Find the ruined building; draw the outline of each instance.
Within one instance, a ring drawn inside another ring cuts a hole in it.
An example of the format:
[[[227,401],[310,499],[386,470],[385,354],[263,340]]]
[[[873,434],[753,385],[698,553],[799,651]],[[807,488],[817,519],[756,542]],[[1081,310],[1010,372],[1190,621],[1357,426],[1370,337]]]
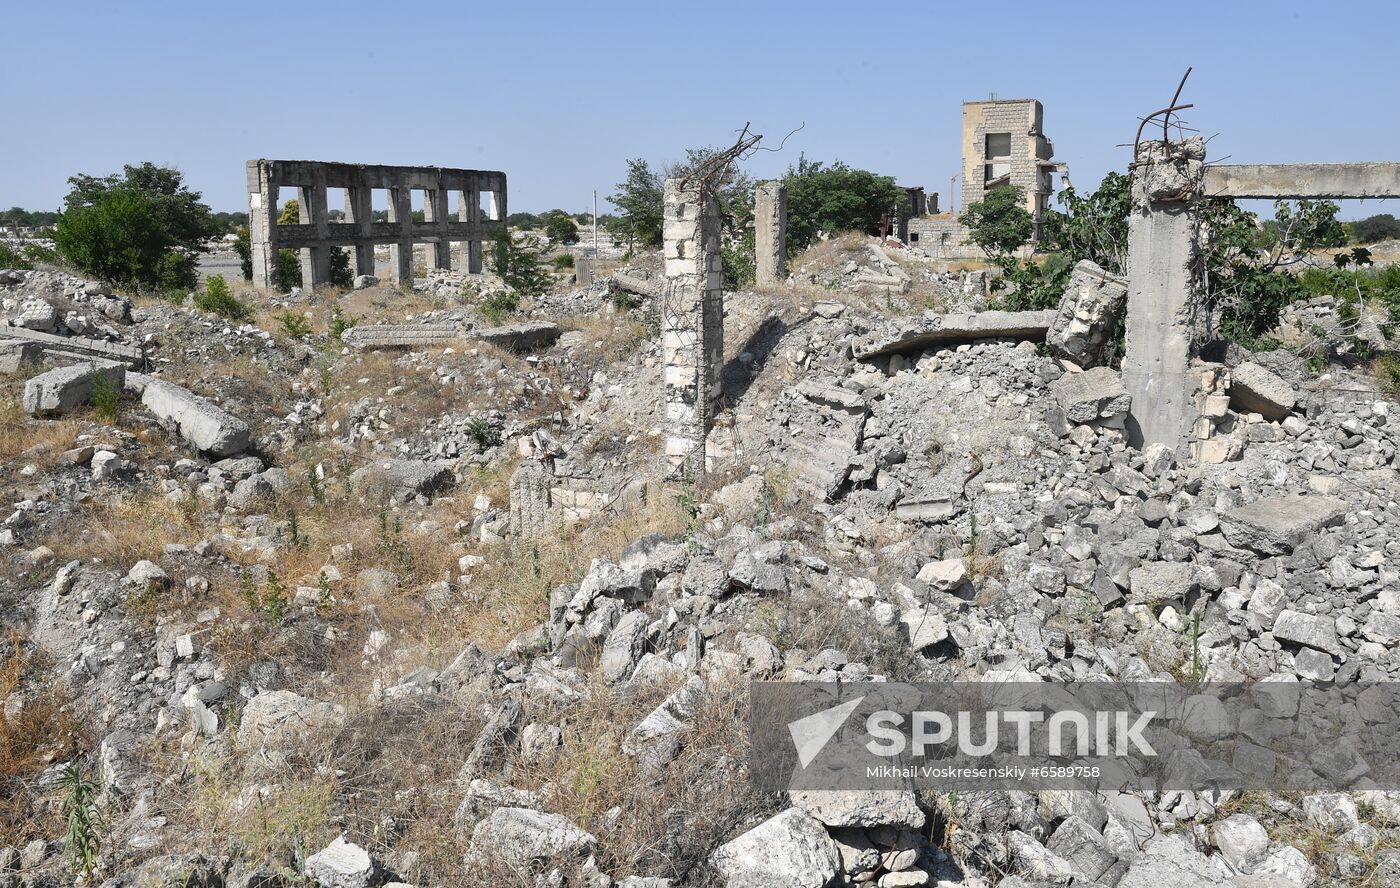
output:
[[[497,171],[259,159],[246,162],[254,286],[261,288],[273,287],[279,249],[298,250],[305,285],[314,287],[330,282],[331,250],[349,247],[355,274],[375,274],[375,246],[389,245],[390,276],[395,283],[412,285],[414,244],[427,244],[427,266],[440,269],[451,269],[453,248],[458,248],[460,270],[474,274],[482,271],[482,244],[506,225],[506,175]],[[281,189],[294,190],[299,203],[299,224],[278,224],[278,205]],[[332,220],[328,200],[332,189],[343,195],[343,216]],[[373,192],[380,191],[387,207],[386,222],[373,219]],[[413,191],[421,192],[423,220],[414,220]]]
[[[1023,189],[1026,208],[1036,220],[1038,238],[1040,221],[1053,192],[1053,172],[1066,173],[1065,164],[1053,162],[1053,144],[1043,133],[1043,106],[1036,99],[1015,99],[963,102],[961,203],[959,211],[980,200],[994,187],[1013,186]],[[925,201],[913,196],[912,191],[922,196],[922,189],[911,189],[910,218],[900,220],[900,237],[937,258],[982,258],[981,250],[966,243],[967,234],[951,204],[947,212],[939,213],[937,193]]]

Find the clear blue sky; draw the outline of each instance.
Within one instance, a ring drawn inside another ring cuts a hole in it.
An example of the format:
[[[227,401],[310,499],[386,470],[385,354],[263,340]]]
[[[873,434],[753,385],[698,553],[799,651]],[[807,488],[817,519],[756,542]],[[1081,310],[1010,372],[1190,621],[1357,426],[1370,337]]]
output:
[[[1400,154],[1395,65],[1400,5],[1357,1],[1337,9],[1318,2],[1016,3],[707,2],[694,4],[623,2],[279,2],[14,3],[4,13],[0,207],[58,208],[73,172],[104,174],[144,159],[178,167],[216,210],[245,210],[244,161],[259,157],[503,169],[509,176],[511,210],[587,209],[594,188],[603,200],[623,175],[625,157],[676,160],[687,146],[726,143],[746,120],[773,142],[805,121],[782,154],[760,154],[748,166],[758,176],[778,174],[799,155],[844,161],[943,193],[958,165],[961,100],[1032,96],[1044,101],[1046,131],[1081,189],[1125,164],[1139,115],[1164,106],[1187,64],[1196,66],[1183,98],[1198,105],[1186,119],[1211,136],[1210,157],[1245,162],[1396,160]],[[1344,214],[1397,211],[1372,202]]]

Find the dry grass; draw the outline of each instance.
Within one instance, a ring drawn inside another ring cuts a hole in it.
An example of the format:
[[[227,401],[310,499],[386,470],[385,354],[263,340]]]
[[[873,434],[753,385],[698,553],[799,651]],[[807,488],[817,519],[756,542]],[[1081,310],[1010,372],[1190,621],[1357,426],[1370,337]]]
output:
[[[82,422],[72,419],[52,420],[31,418],[23,411],[17,385],[0,393],[0,458],[8,467],[19,468],[15,463],[32,462],[42,465],[52,465],[64,450],[74,446],[74,440],[82,430]]]
[[[94,741],[72,713],[70,702],[58,684],[43,684],[44,664],[29,650],[20,634],[12,629],[0,638],[0,845],[20,845],[36,837],[50,837],[59,831],[56,813],[36,791],[33,780],[47,766],[85,752]],[[13,696],[23,701],[17,712],[7,715],[5,705]]]

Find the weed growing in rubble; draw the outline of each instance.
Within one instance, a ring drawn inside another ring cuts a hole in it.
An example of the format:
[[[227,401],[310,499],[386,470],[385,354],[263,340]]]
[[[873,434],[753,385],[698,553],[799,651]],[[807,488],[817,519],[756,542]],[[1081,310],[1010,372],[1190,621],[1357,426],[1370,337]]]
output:
[[[68,829],[66,846],[72,868],[85,878],[90,877],[96,866],[100,843],[99,832],[104,824],[104,819],[98,807],[99,786],[89,779],[80,760],[75,760],[65,767],[59,780],[59,786],[64,792],[62,806]]]
[[[292,311],[285,311],[277,316],[279,324],[286,335],[293,339],[302,339],[311,334],[311,323],[305,316]]]
[[[285,586],[275,573],[269,572],[266,584],[266,590],[260,593],[250,573],[244,572],[241,578],[241,594],[250,611],[260,615],[273,624],[279,624],[286,618],[291,604]]]
[[[231,321],[245,321],[251,319],[254,314],[253,309],[235,298],[222,275],[213,275],[206,282],[206,289],[204,293],[196,293],[194,297],[195,308],[210,312]]]
[[[499,324],[509,315],[519,311],[519,295],[512,291],[503,291],[490,294],[479,302],[478,306],[484,316],[493,324]]]
[[[333,306],[331,318],[329,325],[329,333],[333,341],[341,342],[344,333],[357,325],[359,318],[347,318],[343,313],[339,305]]]
[[[472,417],[465,426],[465,432],[477,445],[483,451],[499,445],[501,441],[500,432],[492,426],[484,419],[480,417]]]
[[[119,394],[106,375],[98,372],[94,366],[91,376],[92,387],[89,397],[89,404],[92,408],[95,416],[101,421],[110,424],[115,424],[119,418],[120,413]]]
[[[308,485],[313,501],[319,506],[324,506],[326,501],[326,496],[324,484],[318,472],[316,466],[308,470]]]
[[[309,546],[310,541],[308,536],[301,530],[296,512],[290,510],[289,515],[288,537],[290,545],[294,548],[300,551],[305,551]]]
[[[1373,362],[1372,367],[1382,390],[1392,396],[1400,394],[1400,356],[1392,354],[1386,354],[1377,357]]]
[[[406,572],[412,572],[413,556],[410,548],[405,540],[400,519],[395,515],[391,521],[386,510],[381,509],[378,515],[378,549],[384,559],[399,566]]]

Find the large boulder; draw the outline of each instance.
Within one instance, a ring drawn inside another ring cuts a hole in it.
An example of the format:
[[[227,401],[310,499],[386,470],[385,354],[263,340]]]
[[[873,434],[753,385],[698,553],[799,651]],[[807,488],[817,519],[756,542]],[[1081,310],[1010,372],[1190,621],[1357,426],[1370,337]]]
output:
[[[1347,514],[1347,504],[1336,497],[1313,495],[1286,495],[1264,498],[1221,515],[1221,528],[1228,542],[1234,547],[1248,549],[1267,555],[1286,554],[1322,528],[1341,523]]]
[[[1119,373],[1106,367],[1097,367],[1081,373],[1066,373],[1052,384],[1050,392],[1066,421],[1076,424],[1082,424],[1121,417],[1127,413],[1131,404],[1131,397],[1126,390]]]
[[[1291,413],[1297,400],[1296,393],[1281,377],[1253,362],[1246,362],[1232,369],[1229,393],[1231,407],[1238,413],[1257,413],[1270,421],[1281,421]]]
[[[793,805],[803,810],[828,827],[869,827],[890,826],[918,829],[924,825],[927,815],[919,808],[914,791],[867,790],[793,790],[788,793]]]
[[[383,462],[377,462],[356,470],[351,476],[352,485],[359,488],[369,485],[381,484],[394,498],[421,496],[429,496],[452,484],[455,480],[450,463],[443,461],[419,460],[391,460]]]
[[[335,839],[329,846],[307,858],[304,871],[309,880],[321,888],[366,888],[375,883],[378,868],[366,850],[340,836]]]
[[[1106,271],[1086,258],[1075,265],[1060,301],[1058,311],[1046,334],[1046,342],[1051,351],[1072,361],[1086,369],[1108,364],[1114,348],[1116,330],[1124,311],[1128,292],[1125,280]]]
[[[60,368],[42,373],[28,380],[23,393],[23,407],[30,415],[48,415],[72,410],[88,404],[99,380],[104,378],[113,391],[120,391],[124,384],[126,373],[125,368],[119,365],[96,366],[83,364]]]
[[[276,750],[288,747],[317,730],[332,729],[344,723],[344,708],[338,705],[309,699],[285,690],[275,690],[258,694],[245,705],[239,725],[237,744],[240,749],[255,749]]]
[[[788,808],[718,848],[712,856],[712,863],[729,888],[824,888],[841,873],[841,862],[837,846],[820,822],[799,808]]]
[[[468,859],[485,863],[499,863],[520,871],[528,871],[534,863],[564,857],[582,859],[592,853],[597,841],[593,835],[581,829],[561,815],[516,807],[504,807],[496,810],[475,826],[468,848]]]
[[[133,380],[133,388],[140,388],[142,404],[155,415],[162,425],[173,430],[185,441],[200,451],[219,457],[231,456],[248,449],[251,431],[246,422],[230,414],[203,398],[179,386],[149,377]]]

